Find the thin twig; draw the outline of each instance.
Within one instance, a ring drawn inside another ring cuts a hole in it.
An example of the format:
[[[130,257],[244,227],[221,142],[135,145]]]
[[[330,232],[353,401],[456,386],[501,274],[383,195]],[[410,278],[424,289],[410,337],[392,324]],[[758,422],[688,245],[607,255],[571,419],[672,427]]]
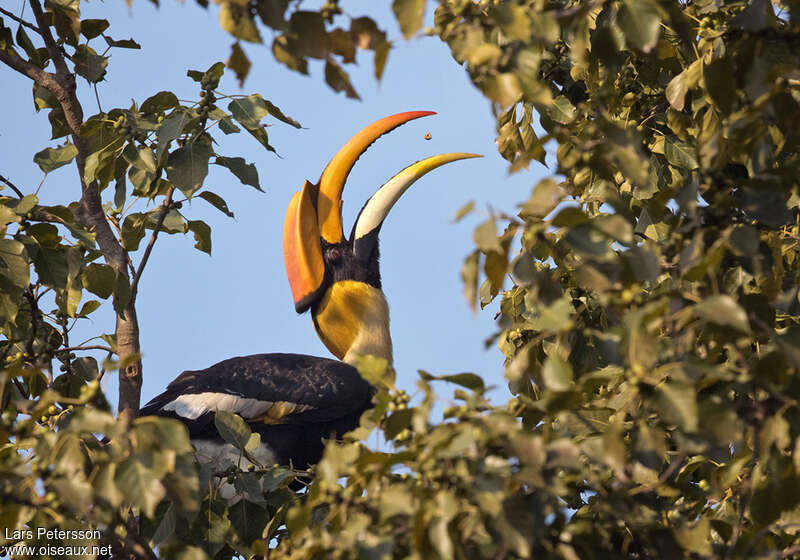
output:
[[[0,7],[0,12],[10,18],[22,25],[32,30],[38,34],[41,34],[38,28],[32,24],[15,15],[11,12]]]
[[[77,351],[92,350],[100,350],[113,354],[115,353],[113,349],[107,346],[101,345],[88,345],[84,346],[78,345],[79,346],[74,346],[57,349],[57,353]]]
[[[4,177],[5,176],[0,175],[0,180],[13,190],[17,195],[19,198],[23,198],[24,196],[20,189],[17,188],[11,181]]]
[[[172,198],[174,191],[174,187],[170,187],[162,204],[154,229],[144,253],[138,269],[132,281],[131,288],[131,302],[135,301],[139,281],[149,258],[156,240],[167,214],[172,206]]]
[[[98,109],[100,113],[104,113],[103,112],[99,98],[98,90],[96,84],[93,84],[93,87],[95,96],[97,103]]]
[[[30,396],[29,395],[20,382],[15,376],[12,380],[17,388],[21,395],[26,399]]]

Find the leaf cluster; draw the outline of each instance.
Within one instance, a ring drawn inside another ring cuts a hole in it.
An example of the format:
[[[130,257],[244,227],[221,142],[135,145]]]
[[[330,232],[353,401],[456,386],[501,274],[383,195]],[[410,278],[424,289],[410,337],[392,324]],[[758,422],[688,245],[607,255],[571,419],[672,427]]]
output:
[[[345,15],[337,0],[324,2],[318,10],[301,9],[300,3],[293,3],[288,0],[227,0],[219,2],[219,23],[222,29],[235,38],[226,65],[234,71],[241,84],[246,80],[252,65],[241,42],[263,44],[262,29],[267,28],[273,35],[271,51],[276,60],[291,70],[304,74],[309,74],[309,61],[314,60],[324,61],[324,80],[335,92],[344,92],[348,98],[360,99],[344,66],[355,63],[357,50],[371,50],[373,55],[375,79],[381,80],[392,44],[374,20],[368,16],[354,17]],[[349,19],[349,26],[335,25],[343,16]],[[198,4],[208,7],[208,0],[197,0]],[[414,0],[416,4],[424,6],[424,1]]]
[[[80,18],[80,3],[67,1],[31,5],[38,16],[35,25],[4,10],[0,25],[0,61],[32,78],[34,109],[47,112],[55,145],[47,147],[32,157],[46,178],[63,166],[75,165],[80,181],[59,206],[41,203],[37,188],[0,175],[0,405],[0,519],[4,519],[3,545],[111,546],[115,557],[153,558],[153,548],[162,544],[170,554],[191,554],[185,543],[214,542],[213,555],[228,543],[253,542],[238,536],[241,518],[221,542],[202,536],[211,530],[211,516],[200,517],[201,506],[218,509],[228,503],[213,491],[228,474],[200,472],[185,427],[178,422],[146,418],[132,421],[129,413],[114,419],[99,384],[107,371],[120,369],[121,379],[139,361],[135,304],[138,284],[158,234],[193,233],[196,249],[211,253],[211,226],[189,214],[193,200],[202,199],[228,216],[234,215],[221,195],[202,188],[211,164],[226,168],[240,183],[262,190],[256,167],[242,158],[220,154],[221,136],[245,131],[272,153],[265,122],[269,117],[300,129],[300,124],[260,95],[226,95],[218,89],[226,66],[218,62],[205,71],[190,70],[187,76],[199,85],[199,101],[181,101],[173,92],[162,91],[128,107],[101,111],[85,119],[73,86],[76,78],[95,85],[103,80],[108,57],[90,46],[103,38],[108,47],[139,48],[133,40],[118,41],[107,36],[108,21]],[[118,330],[77,343],[69,338],[78,321],[98,318],[102,300],[111,300]],[[33,542],[12,532],[27,527],[100,530],[101,540]],[[276,477],[272,489],[285,486],[288,476]],[[182,546],[166,546],[173,532]],[[15,34],[5,23],[18,24]]]

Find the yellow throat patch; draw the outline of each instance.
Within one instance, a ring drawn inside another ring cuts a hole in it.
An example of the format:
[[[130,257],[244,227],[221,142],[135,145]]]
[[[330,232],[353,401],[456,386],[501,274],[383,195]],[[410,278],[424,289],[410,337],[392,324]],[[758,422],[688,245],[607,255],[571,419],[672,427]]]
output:
[[[334,355],[342,361],[352,349],[361,354],[370,354],[385,358],[391,362],[392,356],[391,341],[389,337],[389,317],[386,299],[380,290],[362,282],[350,280],[335,282],[325,293],[314,317],[314,325],[321,340]]]

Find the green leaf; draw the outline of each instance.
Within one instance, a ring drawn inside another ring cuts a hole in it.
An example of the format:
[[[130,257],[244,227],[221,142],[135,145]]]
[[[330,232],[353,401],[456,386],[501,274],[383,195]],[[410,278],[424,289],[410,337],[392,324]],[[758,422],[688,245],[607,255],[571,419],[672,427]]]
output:
[[[410,427],[414,412],[414,409],[403,409],[395,411],[387,419],[384,428],[385,437],[390,440],[395,438],[402,431]]]
[[[289,31],[290,40],[288,46],[297,56],[321,59],[328,57],[330,46],[323,16],[320,12],[306,10],[297,10],[290,16]]]
[[[163,154],[167,148],[170,142],[182,135],[186,126],[191,119],[189,115],[181,110],[175,110],[163,121],[156,134],[158,142],[156,159],[160,161]]]
[[[131,49],[141,49],[141,45],[131,38],[124,40],[115,40],[109,37],[104,35],[104,38],[109,46],[110,47],[122,48]]]
[[[79,317],[86,317],[97,309],[101,306],[100,302],[96,300],[90,300],[84,303],[77,315]]]
[[[215,414],[214,424],[223,440],[240,450],[244,450],[252,434],[251,430],[245,421],[239,415],[223,410],[218,410]]]
[[[536,186],[527,202],[520,206],[522,215],[528,215],[540,218],[543,218],[553,211],[566,195],[562,188],[551,178],[541,179]]]
[[[502,252],[502,248],[497,233],[497,227],[494,218],[491,218],[476,227],[473,233],[473,239],[478,249],[485,253],[492,252],[490,251]]]
[[[19,216],[25,216],[35,208],[38,203],[38,197],[34,194],[30,194],[23,196],[16,205],[14,209],[14,213]]]
[[[75,46],[79,38],[81,25],[80,18],[80,10],[79,3],[66,1],[54,1],[48,3],[53,15],[53,23],[60,38],[70,45]]]
[[[454,222],[458,222],[468,215],[474,210],[475,206],[474,201],[470,201],[464,205],[457,211],[455,216],[453,220]]]
[[[660,19],[658,6],[650,0],[623,0],[617,15],[617,23],[624,33],[629,44],[647,54],[655,47],[658,42],[660,31]]]
[[[257,93],[245,98],[237,98],[229,103],[228,109],[234,118],[248,130],[258,128],[261,121],[269,112],[265,102]]]
[[[529,319],[530,327],[537,331],[544,330],[555,332],[563,331],[571,328],[573,323],[572,318],[573,309],[570,298],[563,297],[556,300],[551,306],[540,306],[537,314]]]
[[[71,511],[79,515],[90,509],[92,502],[92,495],[93,491],[92,486],[87,481],[80,478],[71,477],[53,479],[50,486],[59,496]]]
[[[696,391],[693,385],[673,380],[658,385],[655,390],[656,397],[654,403],[666,422],[678,425],[687,432],[695,432],[698,427],[698,409],[696,399]]]
[[[374,76],[377,81],[381,80],[388,58],[389,53],[391,49],[391,43],[385,42],[375,48],[374,63]]]
[[[348,75],[334,59],[328,57],[325,67],[325,78],[326,82],[334,91],[338,92],[345,91],[346,97],[361,100],[353,86]]]
[[[615,240],[625,244],[629,244],[633,243],[633,229],[631,225],[626,219],[619,215],[615,214],[610,216],[598,216],[593,220],[592,225],[598,230]]]
[[[554,391],[567,391],[571,389],[573,385],[573,371],[570,364],[553,354],[550,354],[542,367],[541,373],[546,389]]]
[[[22,220],[12,209],[4,205],[0,205],[0,228],[4,227],[10,223],[18,223]],[[35,195],[26,195],[23,200],[26,198]],[[24,212],[27,213],[28,209]]]
[[[675,538],[686,551],[703,556],[708,556],[712,554],[712,548],[711,525],[709,518],[705,517],[701,517],[695,524],[676,528],[675,531]]]
[[[51,139],[55,139],[67,136],[70,132],[63,109],[59,108],[53,110],[48,113],[48,120],[51,126]]]
[[[126,249],[131,252],[138,250],[139,244],[145,233],[145,215],[140,213],[132,213],[125,217],[122,226],[122,239]]]
[[[46,88],[38,84],[34,84],[33,91],[34,104],[37,112],[45,108],[60,108],[60,104],[55,96]]]
[[[472,373],[463,373],[434,376],[420,369],[418,372],[420,376],[427,381],[439,380],[449,382],[473,390],[482,390],[486,387],[483,380],[479,375]]]
[[[211,229],[204,221],[195,221],[189,220],[187,223],[189,230],[193,232],[196,243],[194,247],[210,255],[212,246],[211,237]]]
[[[509,72],[505,72],[487,78],[483,84],[483,90],[487,97],[498,103],[503,107],[509,107],[521,99],[522,91],[518,77],[514,74]]]
[[[233,218],[235,217],[233,212],[229,210],[228,206],[224,199],[218,195],[210,191],[201,191],[197,196],[205,200],[229,217]]]
[[[302,128],[299,122],[284,114],[279,107],[276,106],[268,100],[263,100],[269,114],[279,120],[296,128]]]
[[[751,332],[746,312],[738,304],[734,299],[727,295],[717,295],[708,297],[694,307],[694,315],[706,321],[716,324],[730,327],[745,333]]]
[[[223,133],[227,135],[240,132],[242,130],[231,121],[233,120],[230,116],[219,119],[219,128]]]
[[[277,153],[273,146],[270,146],[268,136],[264,127],[260,125],[259,127],[248,129],[248,132],[263,146],[270,152]]]
[[[391,387],[394,383],[395,372],[386,359],[370,355],[363,355],[358,357],[356,366],[361,376],[374,386],[381,387]]]
[[[19,288],[26,289],[29,287],[30,275],[29,271],[30,267],[24,245],[21,243],[12,239],[0,238],[0,273],[4,275],[11,283]]]
[[[476,311],[476,304],[478,289],[479,266],[480,252],[476,250],[468,256],[465,260],[461,270],[461,278],[464,285],[463,293],[469,305],[473,311]]]
[[[689,89],[694,88],[699,82],[702,70],[702,59],[697,59],[691,65],[673,78],[668,84],[666,90],[666,97],[672,107],[678,111],[682,111],[684,107],[685,97]]]
[[[307,61],[302,57],[297,55],[288,45],[288,39],[284,36],[277,36],[273,42],[272,51],[274,58],[291,69],[306,75],[308,74]]]
[[[525,6],[521,6],[514,3],[495,3],[490,10],[490,14],[504,34],[511,39],[523,42],[529,42],[531,35],[531,21],[529,15],[529,11]]]
[[[556,122],[565,125],[571,123],[574,119],[576,115],[576,109],[572,104],[565,96],[561,95],[553,99],[551,104],[546,107],[546,112],[549,117]]]
[[[251,67],[251,63],[238,41],[233,43],[230,56],[226,62],[227,67],[233,70],[239,83],[240,87],[242,87],[249,73]]]
[[[70,163],[77,155],[77,149],[72,143],[68,142],[63,145],[56,148],[46,148],[34,155],[33,161],[37,164],[44,173],[49,173],[54,170]]]
[[[328,33],[328,37],[331,48],[331,52],[342,57],[342,62],[347,63],[351,63],[355,62],[356,46],[352,34],[340,28],[336,28]]]
[[[695,147],[691,144],[678,140],[671,136],[666,136],[664,143],[664,154],[668,162],[677,167],[682,169],[691,170],[697,169],[699,165],[697,158]]]
[[[162,91],[149,97],[141,104],[140,109],[141,112],[146,114],[148,113],[153,114],[168,110],[179,106],[179,102],[177,97],[172,91]]]
[[[29,57],[30,61],[38,66],[43,66],[44,64],[39,55],[39,51],[35,47],[25,31],[24,27],[20,25],[17,30],[16,35],[17,44],[21,46]]]
[[[83,77],[91,83],[96,83],[102,81],[105,76],[108,63],[108,57],[99,55],[91,48],[86,45],[79,45],[76,49],[72,59],[74,63],[75,72]]]
[[[168,179],[186,196],[190,197],[200,188],[208,173],[208,167],[209,159],[213,154],[211,147],[203,143],[195,142],[178,149],[170,153],[166,170]]]
[[[254,164],[247,164],[244,158],[238,157],[230,158],[222,156],[218,156],[215,161],[216,164],[223,166],[230,170],[243,184],[252,186],[258,190],[263,192],[260,186],[259,182],[257,169]]]
[[[223,2],[220,8],[219,15],[219,21],[221,28],[239,39],[251,42],[258,43],[262,42],[258,29],[250,13],[249,5],[240,5],[235,2]]]
[[[204,73],[200,71],[196,70],[191,70],[191,69],[187,71],[187,76],[194,80],[194,81],[199,83],[202,81]]]
[[[126,273],[121,272],[115,274],[115,284],[113,294],[113,305],[114,309],[118,315],[122,315],[130,303],[131,293],[130,281]]]
[[[402,32],[406,39],[410,38],[422,27],[426,4],[425,0],[394,0],[392,4],[392,9],[399,24]]]
[[[157,164],[152,149],[146,146],[137,146],[131,142],[126,145],[121,154],[129,164],[134,168],[142,170],[154,175],[157,170]]]
[[[109,21],[102,19],[83,19],[80,23],[80,33],[85,36],[88,41],[99,36],[110,26]]]
[[[151,469],[144,464],[147,455],[138,455],[123,460],[117,467],[114,479],[117,487],[121,492],[127,502],[137,505],[148,518],[154,517],[156,507],[166,494],[164,487]]]
[[[182,215],[174,208],[169,210],[165,216],[161,226],[161,230],[168,234],[183,233],[187,233],[187,226]],[[161,208],[159,207],[152,210],[147,213],[147,228],[155,228],[159,216],[161,212]]]

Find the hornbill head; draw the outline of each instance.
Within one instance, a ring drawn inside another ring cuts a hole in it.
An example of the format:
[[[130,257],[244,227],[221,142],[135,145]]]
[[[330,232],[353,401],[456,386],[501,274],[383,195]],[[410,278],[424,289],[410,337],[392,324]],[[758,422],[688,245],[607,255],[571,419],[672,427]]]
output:
[[[346,179],[356,161],[376,139],[408,121],[436,113],[428,111],[414,111],[393,115],[376,121],[351,138],[327,165],[316,185],[307,181],[291,200],[285,221],[283,243],[286,269],[297,313],[302,313],[310,308],[316,331],[329,350],[340,359],[354,364],[359,356],[368,354],[392,360],[388,306],[381,290],[378,235],[384,220],[401,195],[418,179],[433,169],[453,161],[481,156],[467,153],[450,153],[433,156],[408,166],[385,183],[362,207],[348,239],[344,237],[342,222],[342,194]]]

